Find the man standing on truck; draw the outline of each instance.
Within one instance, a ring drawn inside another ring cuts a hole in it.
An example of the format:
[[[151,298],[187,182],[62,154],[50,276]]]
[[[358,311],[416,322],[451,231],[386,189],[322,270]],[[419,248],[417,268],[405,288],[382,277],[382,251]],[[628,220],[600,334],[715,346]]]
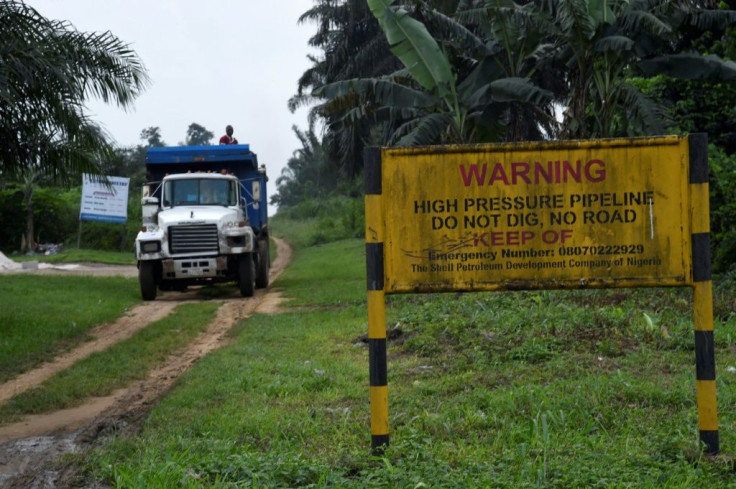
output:
[[[232,136],[233,132],[233,128],[231,125],[227,125],[226,128],[226,134],[221,137],[218,144],[223,145],[234,144],[238,144],[238,143],[237,139]]]

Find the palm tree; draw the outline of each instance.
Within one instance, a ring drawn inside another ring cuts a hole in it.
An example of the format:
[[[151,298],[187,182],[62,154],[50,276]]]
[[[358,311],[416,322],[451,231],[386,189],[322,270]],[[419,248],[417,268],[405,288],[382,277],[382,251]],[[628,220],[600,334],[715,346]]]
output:
[[[479,51],[480,60],[466,55],[465,64],[470,68],[463,74],[453,66],[447,52],[432,36],[423,23],[411,17],[405,8],[393,6],[391,0],[368,0],[368,4],[386,36],[392,51],[406,68],[390,75],[378,78],[362,78],[328,84],[316,90],[313,94],[329,99],[332,103],[352,106],[337,123],[345,125],[367,117],[386,123],[391,130],[383,142],[403,146],[411,146],[436,143],[464,143],[504,139],[506,132],[504,126],[513,103],[519,106],[532,103],[542,106],[548,103],[551,93],[534,84],[528,77],[502,69],[502,64],[495,60],[499,50],[487,47],[483,40],[461,25],[452,21],[433,9],[421,12],[431,20],[441,21],[442,27],[455,38]]]
[[[289,101],[289,108],[293,111],[302,106],[318,103],[310,111],[310,119],[323,119],[325,123],[324,145],[329,159],[335,160],[343,177],[351,178],[362,171],[361,154],[366,141],[371,139],[371,122],[364,120],[339,128],[332,124],[343,116],[345,107],[339,104],[325,103],[312,95],[314,89],[333,82],[359,77],[373,77],[394,71],[399,65],[398,61],[390,55],[386,41],[377,22],[370,12],[364,0],[316,0],[314,6],[300,17],[299,22],[315,22],[318,30],[309,42],[310,46],[319,49],[323,54],[309,57],[313,64],[299,79],[297,93]]]
[[[92,96],[128,108],[148,82],[145,68],[132,49],[109,32],[97,33],[78,32],[69,22],[46,19],[30,6],[16,0],[1,0],[0,5],[0,30],[3,34],[0,40],[0,174],[5,178],[11,178],[27,168],[42,168],[44,173],[57,180],[69,181],[81,172],[100,173],[100,160],[112,153],[105,135],[84,111],[84,102]]]
[[[282,169],[281,175],[276,179],[277,191],[270,199],[270,204],[287,207],[295,205],[304,199],[313,198],[319,195],[323,195],[326,189],[334,189],[338,180],[336,173],[330,166],[330,161],[327,157],[323,143],[315,132],[314,123],[312,120],[307,131],[301,131],[295,126],[291,127],[301,144],[301,148],[295,150],[292,156],[288,161],[286,167]]]

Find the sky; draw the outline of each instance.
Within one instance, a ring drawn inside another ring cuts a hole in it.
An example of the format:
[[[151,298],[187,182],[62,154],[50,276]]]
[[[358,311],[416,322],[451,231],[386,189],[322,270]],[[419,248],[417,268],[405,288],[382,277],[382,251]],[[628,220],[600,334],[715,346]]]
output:
[[[88,105],[88,114],[103,127],[119,147],[142,144],[140,133],[145,127],[160,127],[163,140],[168,145],[177,145],[185,140],[188,126],[196,122],[215,134],[212,144],[216,144],[228,124],[234,126],[234,135],[241,144],[249,144],[267,170],[270,180],[269,192],[273,192],[276,180],[292,154],[300,145],[292,130],[293,125],[306,129],[308,108],[301,108],[292,115],[287,106],[288,99],[296,93],[298,79],[311,64],[306,56],[317,52],[307,44],[317,27],[314,23],[298,23],[298,17],[313,6],[313,0],[207,0],[25,0],[45,18],[70,21],[77,30],[88,32],[109,31],[132,47],[147,68],[151,83],[127,111],[115,106],[92,100]]]

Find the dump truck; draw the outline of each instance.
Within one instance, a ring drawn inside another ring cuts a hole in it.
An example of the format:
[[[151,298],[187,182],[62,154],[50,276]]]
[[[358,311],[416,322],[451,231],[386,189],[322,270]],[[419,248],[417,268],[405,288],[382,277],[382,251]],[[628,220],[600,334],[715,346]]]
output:
[[[257,288],[267,288],[269,281],[270,259],[265,166],[259,166],[257,157],[248,144],[205,146],[154,147],[148,149],[146,159],[147,182],[142,191],[142,225],[135,242],[135,248],[141,293],[143,300],[155,300],[158,290],[185,290],[188,286],[221,282],[236,282],[243,297],[251,297]]]

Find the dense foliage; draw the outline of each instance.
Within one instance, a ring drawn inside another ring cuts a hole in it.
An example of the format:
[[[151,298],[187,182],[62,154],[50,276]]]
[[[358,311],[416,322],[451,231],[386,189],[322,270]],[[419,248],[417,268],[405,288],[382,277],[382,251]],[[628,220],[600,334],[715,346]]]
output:
[[[26,191],[31,187],[33,198],[31,210],[34,224],[33,235],[35,243],[46,244],[52,243],[75,247],[78,242],[83,247],[105,250],[132,251],[141,220],[140,188],[146,182],[145,161],[147,147],[167,145],[162,139],[159,127],[148,127],[141,131],[141,144],[131,147],[115,147],[108,158],[101,163],[100,170],[104,175],[128,177],[130,181],[127,212],[128,220],[127,225],[99,222],[83,222],[80,227],[79,220],[81,197],[81,178],[67,186],[57,186],[49,179],[29,182],[9,180],[0,186],[0,250],[9,255],[27,249],[23,245],[28,242],[26,215],[28,208],[25,198]],[[197,143],[202,144],[211,139],[212,132],[197,123],[191,123],[186,135],[187,141],[195,137]]]
[[[34,250],[41,230],[50,238],[56,238],[63,227],[61,220],[39,224],[40,229],[36,229],[36,217],[56,218],[47,210],[65,207],[63,201],[53,202],[53,195],[36,210],[33,205],[45,195],[33,196],[38,185],[66,185],[78,182],[82,172],[103,175],[105,163],[113,157],[113,150],[107,136],[86,113],[85,102],[93,97],[127,108],[145,87],[148,81],[145,68],[133,49],[108,31],[88,33],[77,31],[69,22],[46,19],[25,3],[13,0],[1,0],[0,5],[0,30],[3,34],[0,40],[0,185],[10,183],[10,211],[4,214],[2,227],[15,226],[17,222],[25,222],[22,234],[16,229],[9,229],[2,239],[25,250]],[[14,190],[20,190],[25,211],[22,219],[8,221],[18,194]],[[23,236],[18,243],[14,242],[19,234]]]
[[[734,44],[735,2],[652,1],[534,0],[513,3],[509,0],[411,1],[369,0],[365,2],[315,0],[315,6],[304,14],[301,20],[317,22],[318,29],[310,44],[323,53],[312,57],[313,65],[303,76],[291,105],[312,104],[312,119],[325,124],[321,140],[310,130],[292,162],[277,181],[278,191],[272,200],[284,207],[312,196],[327,174],[344,182],[362,173],[362,148],[372,145],[391,146],[560,139],[584,139],[706,132],[711,143],[713,238],[716,265],[724,268],[733,261],[732,230],[736,221],[729,199],[736,146],[736,69]]]

